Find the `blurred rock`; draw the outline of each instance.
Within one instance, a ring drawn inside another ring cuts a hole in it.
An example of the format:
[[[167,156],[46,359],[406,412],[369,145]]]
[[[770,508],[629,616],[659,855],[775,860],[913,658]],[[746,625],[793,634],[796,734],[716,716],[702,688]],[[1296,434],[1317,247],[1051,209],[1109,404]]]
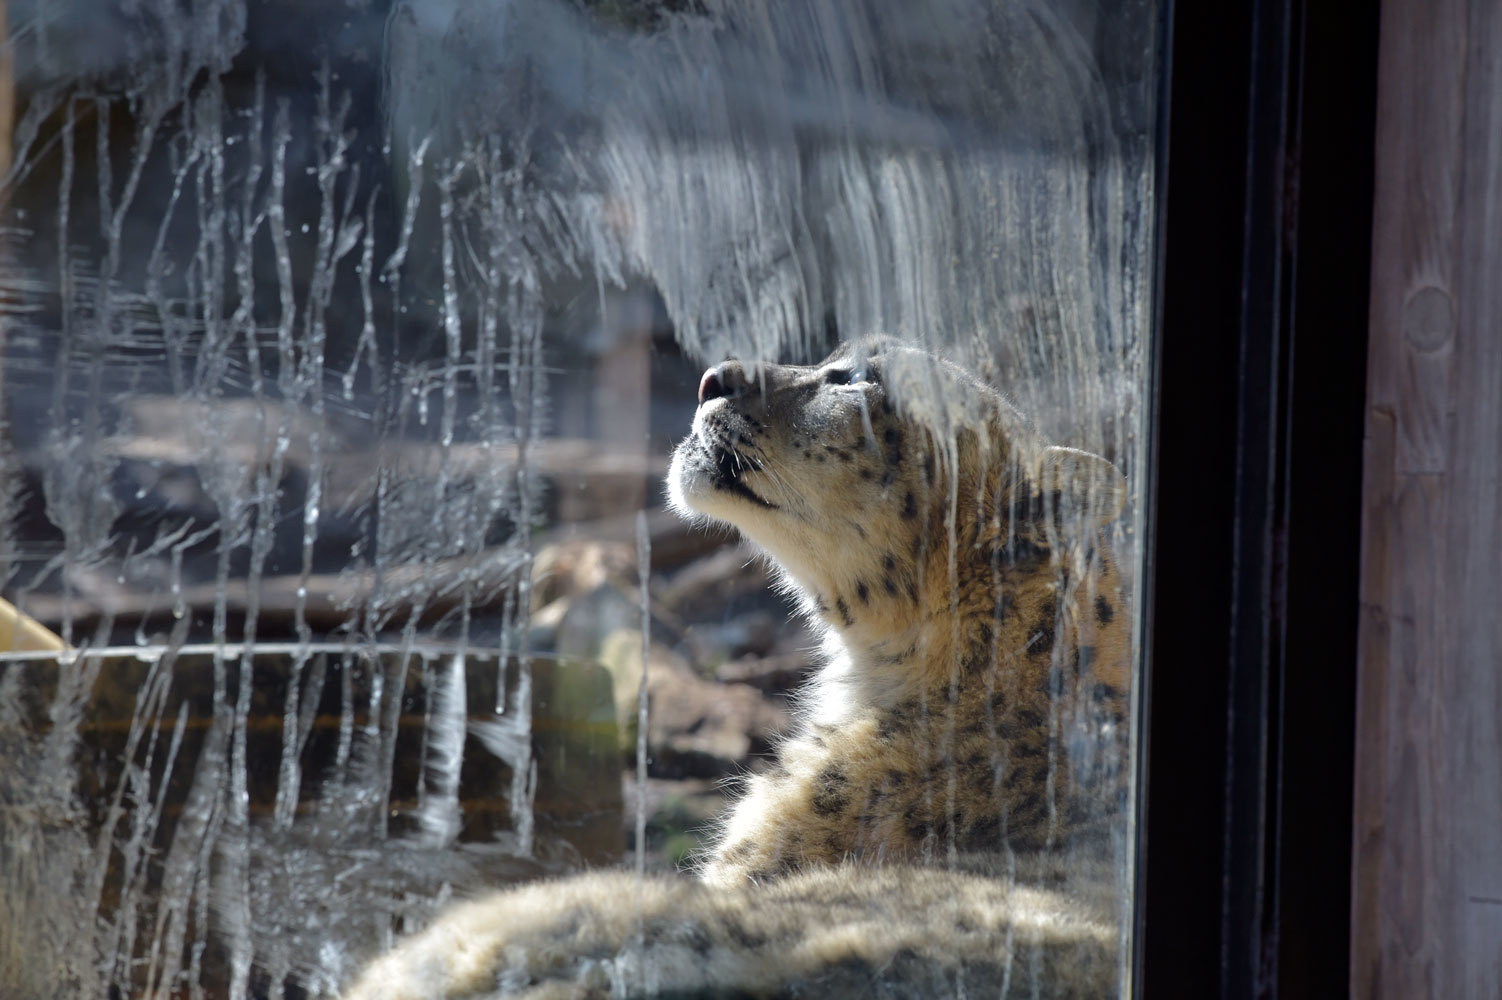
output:
[[[652,603],[647,661],[647,753],[654,778],[714,778],[741,770],[790,724],[786,708],[753,686],[705,677],[689,657],[701,652],[703,662],[772,651],[780,638],[777,616],[760,607],[727,617],[723,595],[746,586],[745,577],[758,587],[763,573],[745,574],[742,553],[713,553],[682,570]],[[559,544],[537,554],[536,593],[546,604],[532,615],[532,645],[566,658],[600,663],[612,678],[626,764],[634,760],[641,676],[641,597],[635,588],[635,552],[621,544],[594,541]],[[692,608],[707,589],[722,596],[709,606],[718,611],[718,621],[682,624],[682,607]]]
[[[816,659],[809,653],[798,652],[769,656],[747,656],[722,664],[716,673],[721,682],[746,684],[768,694],[787,695],[797,690],[809,676]]]
[[[591,661],[602,661],[606,639],[617,632],[629,631],[640,636],[642,614],[639,591],[607,583],[601,583],[584,592],[559,598],[533,615],[531,636],[535,649],[568,658]],[[670,645],[681,641],[680,629],[675,622],[664,621],[653,608],[648,627],[653,639]]]
[[[717,622],[699,623],[694,626],[693,635],[701,647],[715,649],[721,657],[737,658],[747,656],[761,657],[770,653],[780,640],[784,629],[787,625],[786,616],[780,618],[765,610],[751,610]]]
[[[790,720],[785,710],[748,685],[719,683],[699,677],[682,658],[655,643],[650,650],[646,674],[648,710],[648,768],[653,777],[717,777],[741,771],[752,755],[768,752],[773,738],[787,729]],[[603,645],[601,661],[616,680],[616,705],[628,753],[634,753],[642,668],[640,633],[624,629],[609,636]]]
[[[769,591],[772,578],[763,560],[746,543],[736,543],[721,548],[705,557],[688,564],[669,577],[658,589],[659,599],[686,620],[699,621],[722,618],[728,605],[750,601],[762,606],[775,607],[783,603]],[[782,617],[787,617],[784,605]]]
[[[564,540],[540,549],[534,557],[532,576],[532,607],[537,610],[561,598],[578,595],[608,584],[623,589],[632,587],[640,579],[635,546],[622,541],[590,539]]]
[[[623,817],[627,842],[628,862],[635,851],[635,828],[638,804],[645,809],[647,861],[648,868],[671,870],[690,864],[693,855],[702,849],[706,838],[731,796],[731,791],[720,781],[705,779],[663,780],[649,777],[644,784],[638,783],[634,770],[622,772]]]

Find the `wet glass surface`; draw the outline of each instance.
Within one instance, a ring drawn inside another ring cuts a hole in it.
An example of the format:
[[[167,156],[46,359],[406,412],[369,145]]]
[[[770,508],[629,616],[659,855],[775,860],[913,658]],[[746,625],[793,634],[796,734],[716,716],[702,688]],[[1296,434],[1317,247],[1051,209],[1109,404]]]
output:
[[[283,0],[7,0],[10,123],[0,218],[0,385],[3,389],[4,598],[71,649],[0,660],[0,993],[24,995],[306,996],[336,990],[367,957],[472,888],[622,861],[667,871],[697,848],[726,776],[764,767],[818,644],[744,546],[685,524],[663,507],[669,451],[691,426],[701,370],[723,358],[814,363],[838,340],[882,332],[940,352],[1004,390],[1050,440],[1105,455],[1129,484],[1123,513],[1106,528],[1130,600],[1136,572],[1150,317],[1156,5],[1132,0],[719,3],[714,0],[366,0],[311,5]],[[1109,810],[1105,866],[1123,942],[1131,881],[1129,810]],[[1131,769],[1088,719],[1063,719],[1073,764]]]

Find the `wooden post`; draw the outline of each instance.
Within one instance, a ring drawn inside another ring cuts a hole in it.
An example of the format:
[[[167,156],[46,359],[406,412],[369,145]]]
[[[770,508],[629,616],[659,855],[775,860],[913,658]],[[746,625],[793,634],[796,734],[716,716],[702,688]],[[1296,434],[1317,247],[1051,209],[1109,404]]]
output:
[[[651,303],[639,289],[622,292],[611,290],[601,297],[600,325],[609,345],[598,358],[595,376],[596,424],[594,429],[595,439],[617,456],[637,458],[644,471],[647,466],[649,419],[651,403]],[[623,511],[643,510],[647,502],[647,478],[643,475],[628,483],[623,483],[616,509]]]
[[[1502,447],[1502,5],[1461,0],[1390,0],[1382,8],[1365,459],[1352,909],[1352,997],[1497,998],[1502,992]]]

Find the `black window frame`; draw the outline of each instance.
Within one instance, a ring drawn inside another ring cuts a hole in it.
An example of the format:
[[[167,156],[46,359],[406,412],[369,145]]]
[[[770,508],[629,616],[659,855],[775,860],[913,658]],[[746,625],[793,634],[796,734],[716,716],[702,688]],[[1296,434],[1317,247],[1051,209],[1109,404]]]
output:
[[[1134,996],[1335,997],[1349,995],[1350,881],[1362,435],[1365,394],[1379,6],[1291,0],[1196,4],[1165,1],[1160,135],[1158,293],[1143,611],[1145,664],[1139,774]]]

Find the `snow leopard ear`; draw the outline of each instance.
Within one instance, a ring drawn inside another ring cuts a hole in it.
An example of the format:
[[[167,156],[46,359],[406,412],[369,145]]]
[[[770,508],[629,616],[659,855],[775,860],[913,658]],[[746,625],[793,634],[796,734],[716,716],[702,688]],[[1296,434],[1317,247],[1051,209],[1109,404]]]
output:
[[[1122,475],[1112,463],[1095,454],[1074,448],[1050,446],[1044,452],[1040,480],[1043,493],[1057,495],[1060,506],[1072,512],[1090,527],[1097,527],[1113,521],[1120,513],[1126,501],[1126,484]]]

